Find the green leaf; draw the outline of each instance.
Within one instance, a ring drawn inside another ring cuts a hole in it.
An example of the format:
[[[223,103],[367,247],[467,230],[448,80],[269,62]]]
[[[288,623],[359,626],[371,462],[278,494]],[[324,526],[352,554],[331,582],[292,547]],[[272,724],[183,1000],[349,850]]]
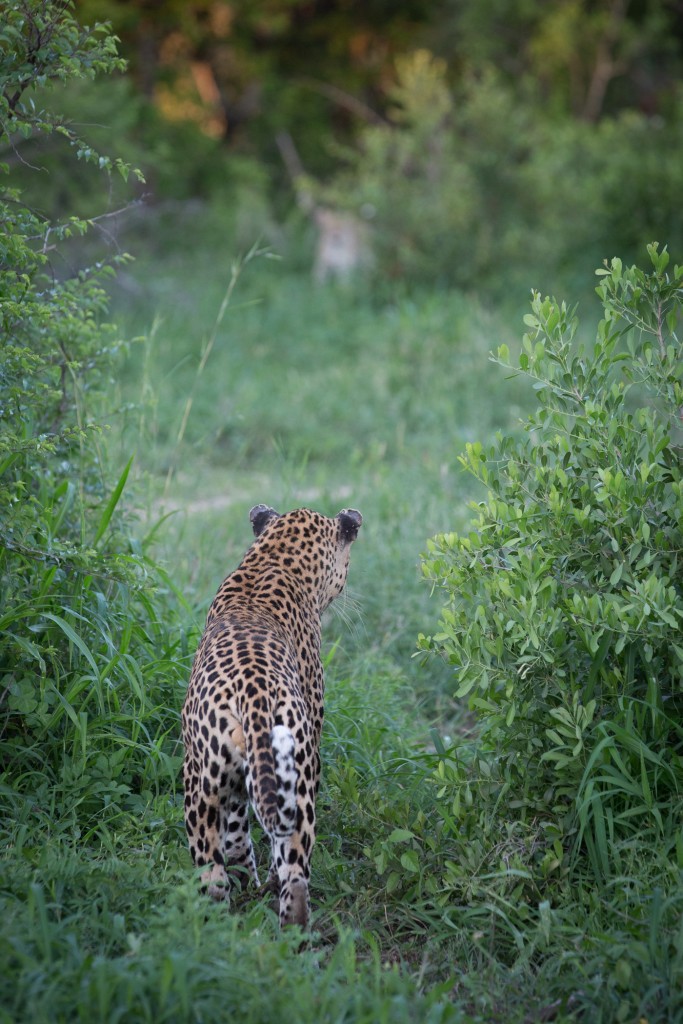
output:
[[[409,830],[402,828],[395,828],[386,840],[391,843],[400,843],[409,841],[414,838],[414,833]]]
[[[405,870],[411,873],[419,873],[419,860],[417,851],[413,850],[407,850],[401,855],[400,862]]]
[[[609,581],[611,586],[615,587],[621,579],[623,571],[624,566],[623,562],[619,562],[616,566],[611,575]]]

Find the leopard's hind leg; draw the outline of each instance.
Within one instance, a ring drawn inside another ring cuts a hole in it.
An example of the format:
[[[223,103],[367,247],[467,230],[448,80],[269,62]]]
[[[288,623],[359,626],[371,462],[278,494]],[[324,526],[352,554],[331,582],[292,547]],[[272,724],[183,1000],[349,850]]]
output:
[[[288,773],[282,770],[282,763],[278,767],[278,781],[281,787],[286,790],[285,798],[291,800],[295,808],[293,826],[289,835],[271,835],[272,853],[269,881],[276,882],[279,896],[279,918],[281,927],[295,924],[304,928],[308,926],[310,915],[309,881],[311,857],[315,840],[315,801],[319,783],[320,763],[307,720],[301,714],[298,731],[298,742],[293,745]]]
[[[281,926],[297,924],[304,928],[308,925],[310,914],[309,879],[310,875],[310,850],[312,846],[312,840],[308,834],[297,831],[292,836],[273,839],[272,845],[273,866],[269,880],[278,893],[279,899],[279,918]]]
[[[214,761],[200,769],[189,757],[185,764],[185,819],[191,853],[196,866],[207,868],[202,873],[201,880],[212,899],[228,900],[232,881],[242,885],[250,878],[259,884],[248,819],[248,802],[243,770],[234,764],[227,768],[224,763],[214,775]]]

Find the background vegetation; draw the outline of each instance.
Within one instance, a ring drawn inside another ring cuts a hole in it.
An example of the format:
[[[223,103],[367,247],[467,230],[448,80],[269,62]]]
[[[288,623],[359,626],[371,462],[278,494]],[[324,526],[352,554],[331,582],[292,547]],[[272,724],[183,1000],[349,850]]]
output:
[[[389,4],[164,4],[16,0],[0,30],[0,330],[0,580],[1,1020],[271,1021],[293,1010],[301,1021],[677,1021],[683,1018],[681,507],[680,213],[680,26],[674,4],[606,2]],[[247,509],[260,500],[284,508],[306,503],[332,514],[350,502],[365,514],[348,592],[325,623],[328,693],[312,937],[279,933],[273,909],[251,892],[232,915],[199,896],[186,851],[180,800],[179,712],[193,654],[214,589],[249,544]],[[357,215],[369,227],[374,263],[354,279],[315,285],[310,274],[315,234],[310,202]],[[275,142],[288,131],[310,176],[291,183]],[[109,31],[81,26],[110,17],[131,67],[125,76]],[[521,315],[530,286],[570,292],[556,303],[534,291],[520,348]]]

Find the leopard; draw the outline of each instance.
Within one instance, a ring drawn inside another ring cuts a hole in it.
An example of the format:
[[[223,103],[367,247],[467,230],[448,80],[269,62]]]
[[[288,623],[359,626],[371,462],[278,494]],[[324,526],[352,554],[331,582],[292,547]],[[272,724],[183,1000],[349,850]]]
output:
[[[316,804],[321,772],[320,746],[324,715],[324,674],[321,654],[322,614],[342,592],[347,580],[351,548],[362,522],[362,513],[348,507],[332,518],[304,507],[282,514],[262,503],[248,513],[255,538],[238,567],[226,576],[211,604],[194,660],[182,712],[184,799],[185,824],[191,855],[203,888],[212,899],[230,901],[231,890],[249,884],[260,885],[250,825],[250,808],[270,843],[270,864],[264,890],[274,894],[280,926],[308,927],[310,919],[310,862],[316,836]]]

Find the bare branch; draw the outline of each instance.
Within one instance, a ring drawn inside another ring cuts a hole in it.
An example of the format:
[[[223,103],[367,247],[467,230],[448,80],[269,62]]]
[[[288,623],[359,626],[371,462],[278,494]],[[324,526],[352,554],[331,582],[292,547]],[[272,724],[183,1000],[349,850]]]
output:
[[[609,81],[626,71],[626,63],[616,59],[614,53],[626,16],[629,0],[613,0],[610,11],[609,19],[604,32],[598,43],[595,63],[583,106],[582,117],[586,121],[595,122],[601,114]]]
[[[330,99],[339,106],[346,109],[366,122],[383,126],[390,126],[388,121],[362,101],[334,85],[311,78],[304,77],[296,79],[297,83],[313,90]]]

